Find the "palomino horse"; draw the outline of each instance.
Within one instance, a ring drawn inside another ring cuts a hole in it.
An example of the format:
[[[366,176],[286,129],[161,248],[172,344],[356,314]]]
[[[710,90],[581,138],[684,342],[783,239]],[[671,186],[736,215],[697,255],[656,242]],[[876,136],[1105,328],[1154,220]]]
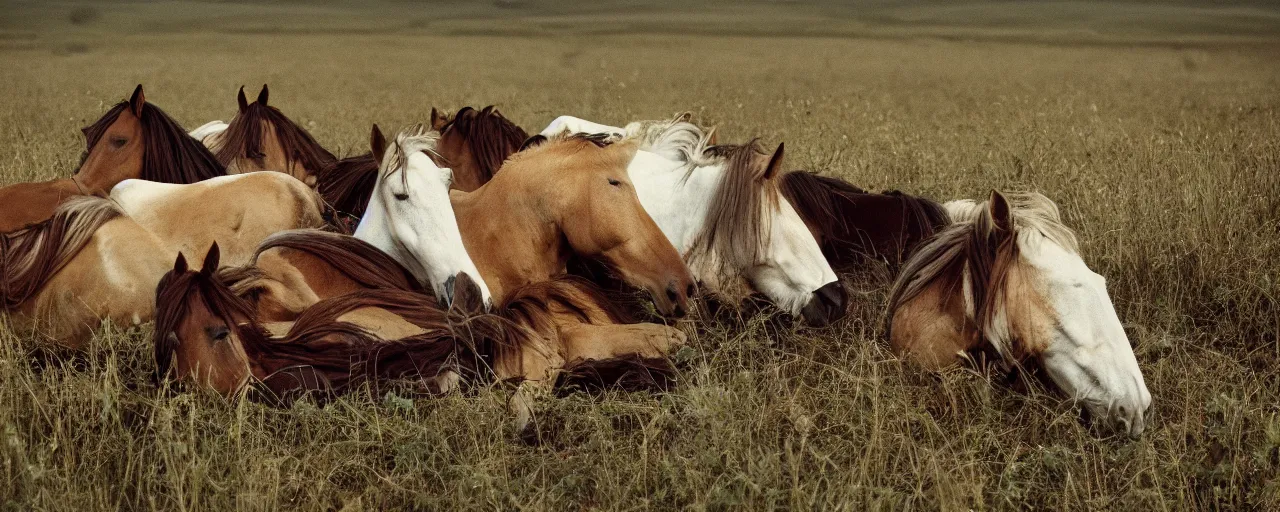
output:
[[[894,273],[922,242],[950,223],[950,219],[941,205],[928,199],[893,191],[878,194],[867,192],[841,179],[817,175],[812,172],[792,172],[782,176],[782,192],[810,228],[828,260],[838,272],[853,272],[864,267],[871,260],[885,262]]]
[[[953,201],[945,205],[955,223],[936,234],[908,259],[892,291],[888,309],[890,341],[894,350],[928,369],[941,368],[969,358],[971,352],[990,353],[1007,371],[1033,364],[1043,369],[1054,384],[1096,418],[1133,438],[1140,436],[1150,419],[1151,398],[1130,344],[1106,290],[1105,279],[1089,269],[1078,254],[1075,234],[1061,223],[1056,205],[1040,194],[1003,195],[994,191],[987,202]]]
[[[278,109],[268,105],[268,87],[264,85],[255,102],[248,103],[242,86],[238,93],[238,113],[229,124],[213,121],[191,132],[191,136],[197,138],[214,153],[219,162],[225,166],[228,174],[262,171],[284,172],[314,187],[317,182],[317,174],[335,163],[337,158],[322,146],[303,128],[288,118]]]
[[[0,249],[0,304],[19,327],[37,331],[56,342],[73,347],[82,347],[97,326],[108,319],[122,326],[149,321],[155,309],[154,286],[180,251],[193,251],[219,239],[226,249],[225,264],[245,265],[260,242],[269,235],[282,230],[323,225],[320,197],[300,182],[280,173],[252,173],[234,176],[224,176],[189,185],[168,184],[128,179],[115,187],[109,200],[86,195],[66,199],[49,220],[4,236]]]
[[[694,282],[680,257],[639,203],[625,169],[637,149],[634,143],[607,144],[600,138],[580,136],[558,136],[513,155],[494,179],[472,193],[453,190],[450,198],[464,244],[496,303],[504,303],[515,289],[547,280],[564,272],[570,254],[597,260],[614,269],[626,282],[649,292],[662,314],[684,315],[689,297],[694,291]],[[303,296],[287,312],[328,296],[316,288],[327,287],[328,276],[341,275],[345,271],[301,252],[283,253],[285,248],[274,248],[262,252],[257,260],[263,275],[240,285],[242,289],[300,290],[284,299],[267,300],[278,304]],[[264,258],[275,261],[264,265]]]
[[[115,105],[99,120],[83,130],[88,145],[80,166],[72,177],[36,183],[21,183],[0,188],[0,233],[9,233],[48,219],[63,200],[74,195],[105,195],[117,184],[124,180],[137,178],[164,183],[191,183],[225,174],[224,169],[206,149],[188,136],[182,128],[159,108],[145,101],[143,89],[140,84],[128,100]]]
[[[382,165],[365,214],[354,231],[354,240],[344,240],[345,235],[312,233],[282,233],[265,241],[254,261],[259,270],[252,275],[273,277],[250,280],[242,285],[244,291],[260,287],[259,302],[264,318],[284,320],[291,318],[323,297],[331,297],[364,288],[432,289],[440,302],[447,305],[452,302],[453,282],[458,275],[465,274],[479,285],[485,306],[493,304],[488,287],[464,245],[448,195],[452,177],[450,169],[438,167],[428,155],[436,150],[437,134],[420,126],[402,130],[389,148],[376,124],[371,132],[371,147]],[[384,257],[368,254],[380,251],[391,258],[397,268],[407,269],[408,279],[388,282],[361,271],[364,265],[332,260],[345,252],[364,256],[365,261],[381,262],[378,267],[391,268]],[[321,266],[307,264],[316,256],[334,254]],[[324,269],[335,269],[339,273],[329,274]]]
[[[511,405],[520,428],[530,420],[530,396],[562,382],[585,379],[603,384],[630,387],[658,384],[669,370],[665,354],[684,343],[684,334],[674,328],[651,324],[620,325],[623,319],[587,282],[568,277],[519,289],[497,314],[482,314],[478,290],[465,274],[455,282],[457,300],[448,312],[437,307],[431,297],[402,289],[365,290],[328,299],[311,306],[293,322],[273,323],[260,321],[254,305],[224,284],[228,277],[218,272],[218,250],[215,244],[206,256],[201,271],[191,271],[182,255],[157,287],[158,314],[154,336],[158,380],[173,377],[232,396],[251,386],[268,390],[271,397],[288,399],[301,392],[318,391],[327,396],[351,390],[355,385],[395,379],[419,379],[441,391],[452,386],[450,374],[477,377],[492,373],[498,380],[521,382]],[[386,282],[400,279],[395,273],[382,277]]]
[[[464,106],[453,118],[446,118],[433,108],[431,115],[432,127],[440,133],[436,151],[430,155],[438,166],[453,168],[454,180],[453,189],[471,192],[489,181],[508,156],[519,149],[527,137],[524,131],[499,113],[493,106],[479,110]],[[322,195],[338,212],[358,219],[363,213],[374,186],[380,161],[369,153],[340,160],[320,174],[318,188]]]
[[[752,290],[762,293],[781,309],[802,316],[810,325],[823,326],[846,315],[847,294],[813,237],[788,200],[780,193],[782,145],[772,155],[763,152],[754,144],[709,146],[712,134],[684,120],[683,115],[670,121],[633,123],[626,128],[613,128],[565,116],[556,119],[543,134],[593,129],[641,141],[642,147],[627,168],[642,204],[683,257],[698,280],[709,291],[736,303]]]

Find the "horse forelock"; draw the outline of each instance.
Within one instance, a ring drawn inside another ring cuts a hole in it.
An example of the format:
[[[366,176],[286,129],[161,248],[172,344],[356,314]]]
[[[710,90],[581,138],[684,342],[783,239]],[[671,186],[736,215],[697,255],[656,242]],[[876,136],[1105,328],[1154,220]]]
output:
[[[357,217],[362,217],[376,185],[380,163],[369,153],[359,155],[345,158],[334,162],[317,173],[317,189],[326,202],[340,212]]]
[[[165,183],[188,184],[227,174],[225,168],[204,145],[192,137],[175,121],[160,109],[149,102],[143,106],[141,122],[146,143],[144,152],[141,179]]]
[[[296,162],[309,172],[316,172],[329,166],[337,159],[333,154],[321,146],[307,131],[287,117],[275,107],[253,102],[239,112],[224,131],[215,154],[216,159],[225,167],[238,158],[260,158],[265,156],[262,146],[263,137],[262,128],[263,123],[271,124],[286,161],[286,165],[291,165]]]
[[[210,277],[195,271],[178,272],[170,271],[163,276],[157,286],[155,320],[153,333],[154,355],[157,368],[154,377],[157,384],[170,377],[173,370],[171,366],[179,346],[171,341],[170,333],[176,338],[179,324],[193,312],[192,307],[198,301],[212,317],[221,319],[230,329],[235,329],[239,332],[251,329],[266,332],[256,321],[255,308],[250,302],[233,292],[223,273],[219,272]]]
[[[1014,346],[1006,300],[1010,272],[1021,260],[1020,255],[1030,244],[1046,242],[1057,244],[1073,254],[1077,253],[1075,233],[1061,223],[1056,205],[1043,195],[1036,193],[1006,194],[1013,220],[1013,233],[1006,233],[993,219],[986,202],[949,202],[946,206],[954,223],[937,233],[909,258],[892,287],[886,315],[887,331],[891,329],[893,318],[899,308],[932,286],[942,286],[951,293],[962,293],[966,320],[972,322],[986,342],[998,353],[1007,368],[1017,366],[1029,352],[1025,347]]]
[[[393,143],[393,147],[386,157],[386,163],[382,170],[382,175],[384,179],[397,172],[407,171],[408,160],[412,154],[422,152],[439,157],[437,150],[440,133],[421,124],[417,124],[403,129],[397,134]]]

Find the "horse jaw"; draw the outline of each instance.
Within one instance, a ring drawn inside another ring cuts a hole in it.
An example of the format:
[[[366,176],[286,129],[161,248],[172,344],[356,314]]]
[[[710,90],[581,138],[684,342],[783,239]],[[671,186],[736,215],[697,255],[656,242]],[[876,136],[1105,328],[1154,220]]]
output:
[[[1092,417],[1132,438],[1140,437],[1150,420],[1151,397],[1129,341],[1107,292],[1104,278],[1090,270],[1079,256],[1045,240],[1035,243],[1020,243],[1025,258],[1038,271],[1039,279],[1037,284],[1055,318],[1040,356],[1040,363],[1052,381],[1066,394],[1086,408]]]

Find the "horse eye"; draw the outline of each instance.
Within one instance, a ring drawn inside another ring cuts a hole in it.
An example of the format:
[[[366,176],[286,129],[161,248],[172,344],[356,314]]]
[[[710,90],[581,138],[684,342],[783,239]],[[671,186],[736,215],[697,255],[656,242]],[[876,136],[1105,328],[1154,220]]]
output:
[[[400,201],[404,201],[409,199],[409,195],[406,193],[394,193],[393,195],[395,199],[399,200]]]
[[[109,143],[115,148],[120,148],[124,146],[128,141],[128,139],[123,137],[111,137]]]
[[[620,181],[615,179],[609,178],[608,183],[613,186],[620,186],[621,182]]]
[[[225,341],[229,337],[230,333],[229,329],[225,326],[207,327],[207,335],[215,342]]]

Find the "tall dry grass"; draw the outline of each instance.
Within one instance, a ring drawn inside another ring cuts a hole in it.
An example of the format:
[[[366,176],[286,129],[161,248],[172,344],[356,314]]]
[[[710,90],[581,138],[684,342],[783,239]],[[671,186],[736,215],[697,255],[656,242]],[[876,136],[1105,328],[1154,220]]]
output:
[[[791,167],[818,169],[873,189],[896,188],[940,199],[983,196],[990,188],[1039,190],[1057,201],[1082,240],[1086,261],[1106,278],[1155,400],[1155,424],[1134,443],[1092,431],[1052,392],[1011,392],[997,377],[960,370],[923,375],[885,350],[881,325],[884,276],[859,279],[851,318],[832,329],[806,330],[761,318],[710,323],[682,354],[679,387],[669,394],[576,394],[540,403],[539,444],[523,445],[507,430],[501,389],[435,399],[351,396],[321,409],[304,403],[284,411],[195,393],[161,394],[151,386],[147,331],[104,331],[86,354],[66,353],[0,329],[0,489],[5,508],[308,509],[798,508],[815,509],[1277,509],[1280,505],[1280,307],[1280,122],[1280,73],[1273,47],[1184,47],[1061,46],[953,41],[624,36],[539,39],[468,37],[156,35],[89,39],[87,52],[64,52],[56,39],[1,48],[7,71],[0,74],[0,182],[67,175],[84,147],[78,131],[142,82],[149,99],[189,126],[232,115],[236,87],[270,82],[273,102],[339,153],[361,152],[370,122],[390,127],[424,120],[430,108],[491,104],[531,130],[564,113],[610,122],[663,117],[688,108],[728,140],[786,141]]]

